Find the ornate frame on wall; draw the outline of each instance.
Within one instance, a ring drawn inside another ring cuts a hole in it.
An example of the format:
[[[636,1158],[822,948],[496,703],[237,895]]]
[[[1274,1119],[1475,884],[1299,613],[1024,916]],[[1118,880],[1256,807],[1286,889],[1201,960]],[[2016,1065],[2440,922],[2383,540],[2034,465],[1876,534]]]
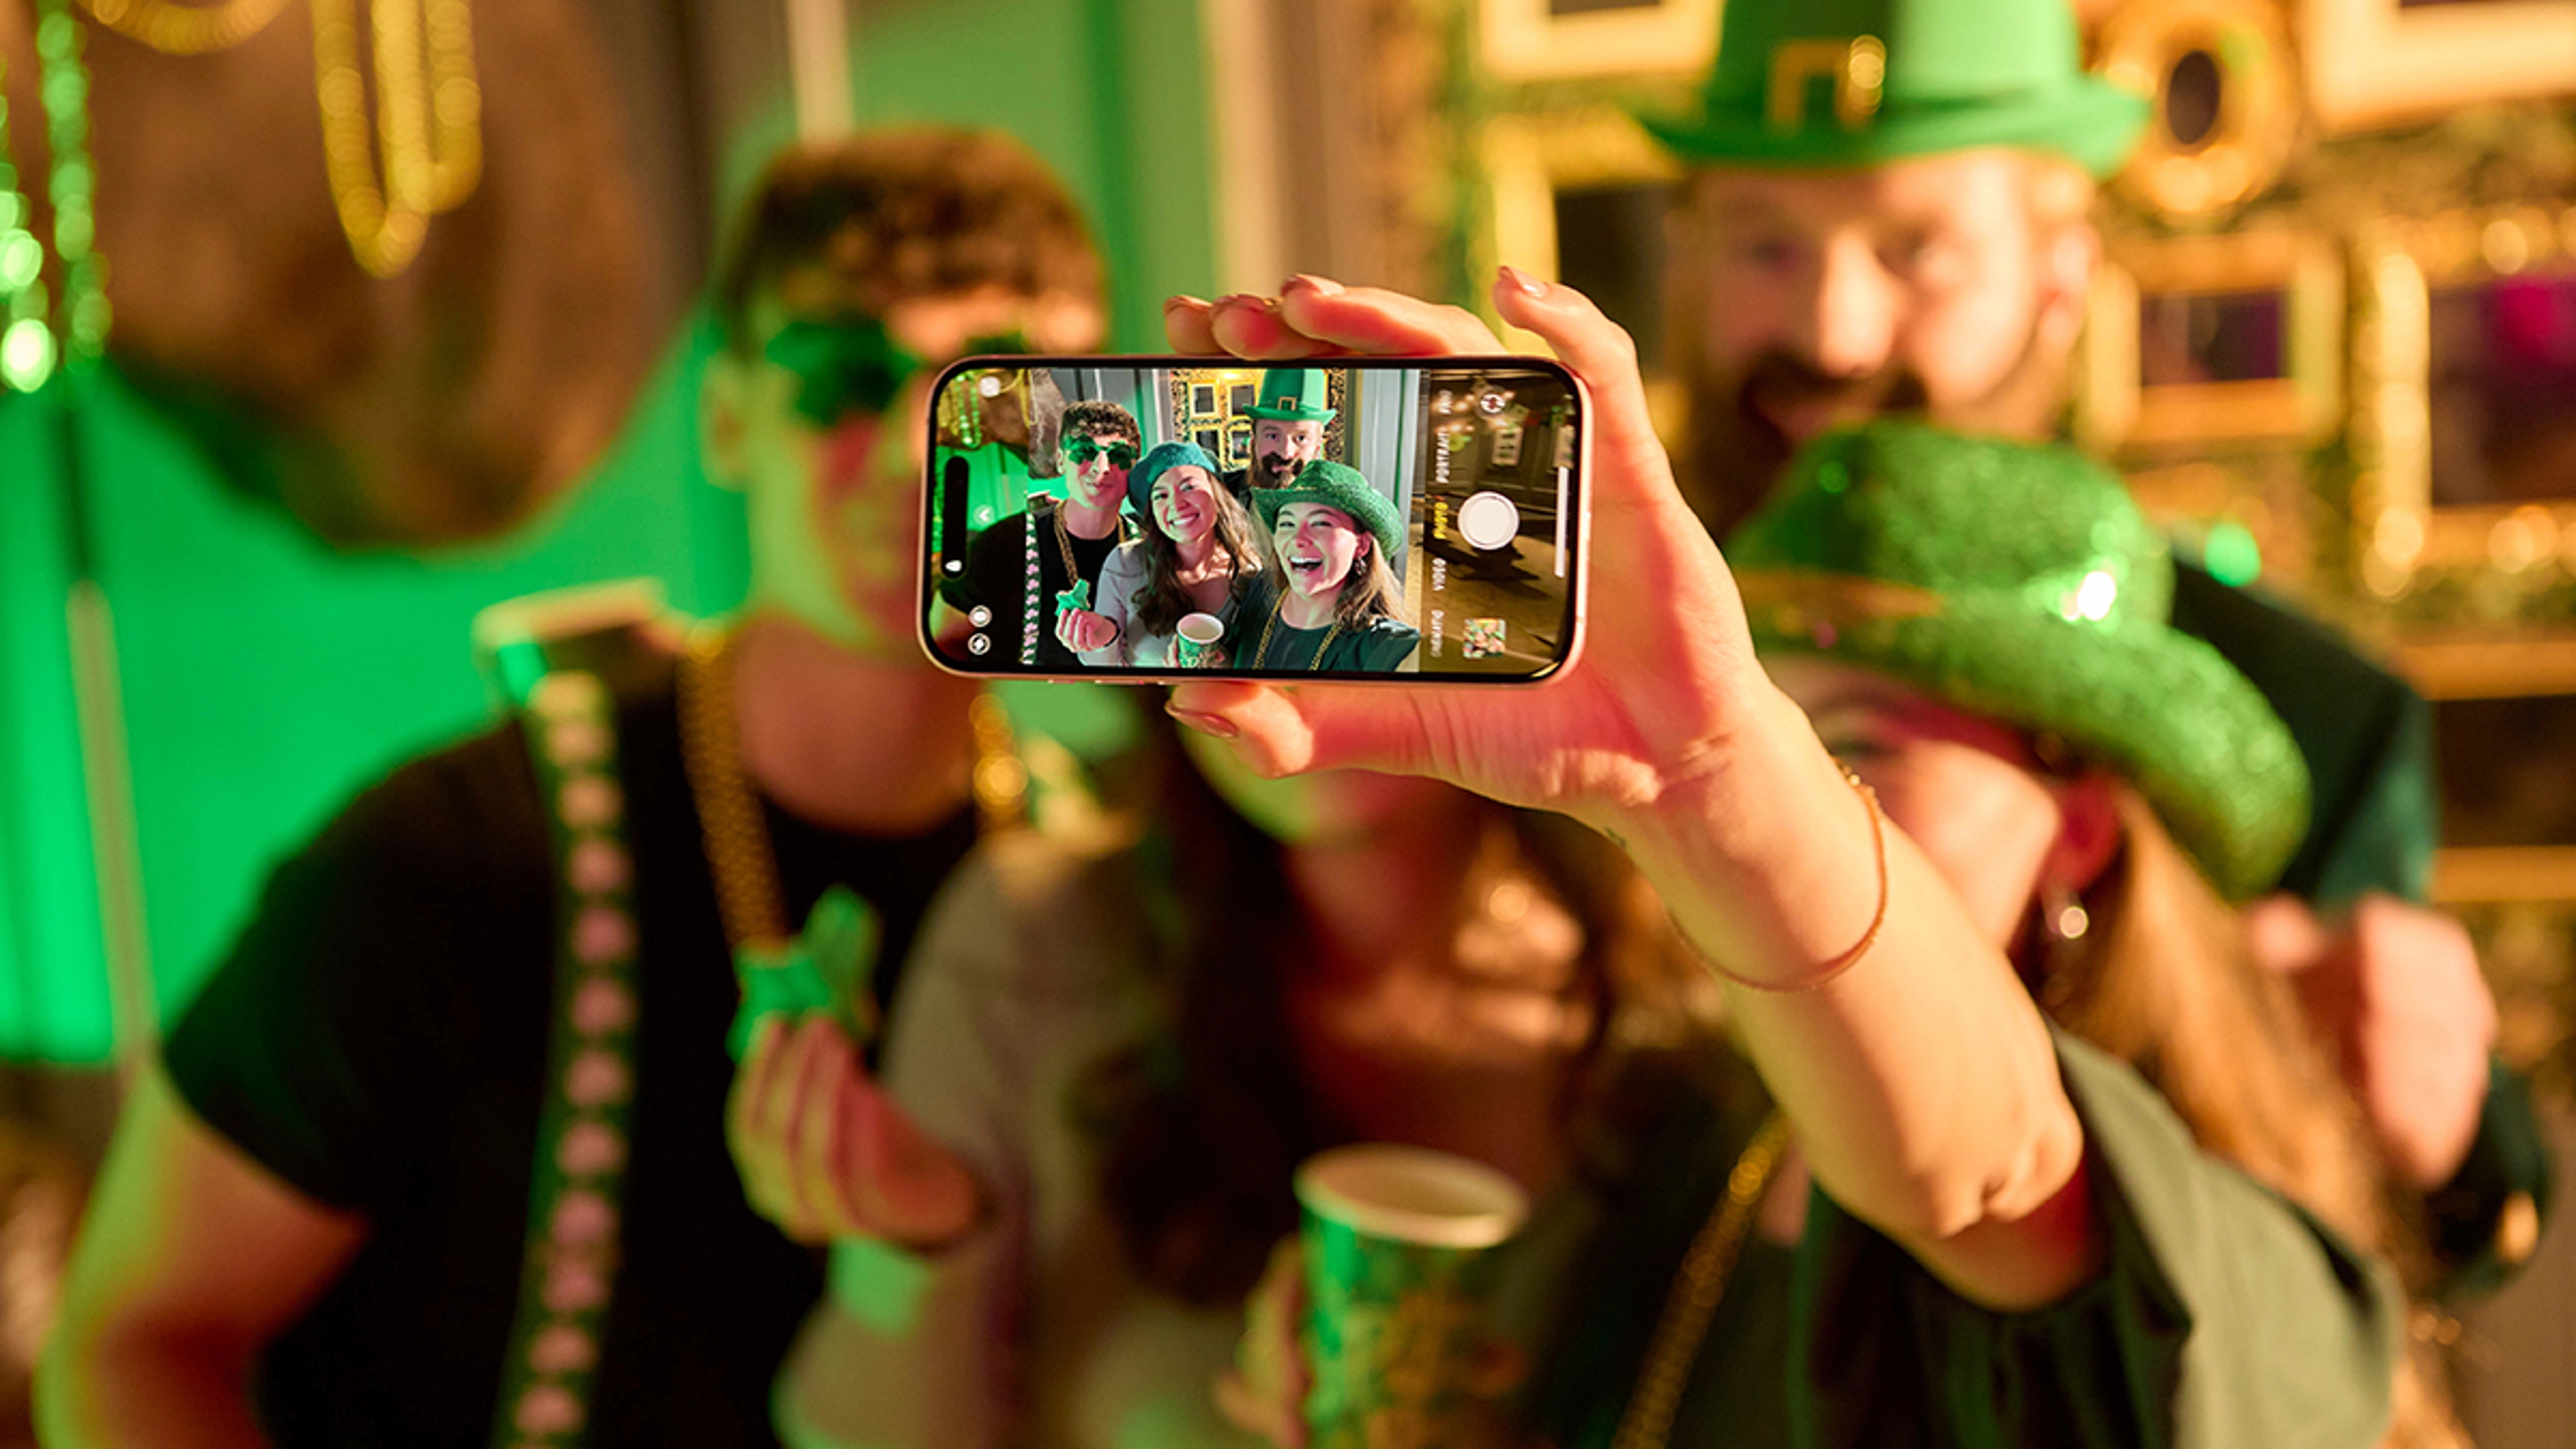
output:
[[[1680,180],[1685,171],[1623,110],[1603,105],[1582,110],[1498,115],[1484,126],[1479,148],[1491,195],[1490,256],[1480,259],[1480,272],[1489,274],[1494,263],[1504,263],[1551,280],[1560,280],[1560,252],[1556,221],[1558,192],[1573,188]],[[1501,323],[1481,297],[1476,306],[1514,351],[1543,353],[1548,350],[1542,338]],[[1665,378],[1648,376],[1649,400],[1659,420],[1670,417],[1677,400]]]
[[[2394,652],[2397,667],[2429,701],[2503,700],[2576,696],[2576,630],[2544,633],[2421,637],[2398,644]],[[2541,843],[2514,845],[2446,846],[2435,855],[2434,899],[2447,906],[2481,904],[2576,903],[2576,843]]]
[[[2576,568],[2576,496],[2541,502],[2435,506],[2431,407],[2433,290],[2529,274],[2576,275],[2576,208],[2556,212],[2528,207],[2496,211],[2458,211],[2418,220],[2385,221],[2365,228],[2355,240],[2355,266],[2364,283],[2355,336],[2354,482],[2353,507],[2359,576],[2372,593],[2389,599],[2404,593],[2418,570],[2430,568],[2519,571],[2556,555]]]
[[[2458,107],[2486,102],[2576,94],[2576,0],[2481,0],[2477,3],[2408,6],[2400,0],[2299,0],[2296,25],[2308,82],[2309,106],[2323,130],[2335,134],[2432,119]]]
[[[1586,13],[1553,15],[1547,0],[1477,0],[1483,64],[1491,78],[1509,83],[1576,78],[1636,77],[1669,74],[1696,76],[1706,71],[1716,51],[1721,0],[1661,0]]]
[[[2091,297],[2078,377],[2077,430],[2089,446],[2144,450],[2230,443],[2311,443],[2333,433],[2340,416],[2345,295],[2341,257],[2324,234],[2300,230],[2276,229],[2120,243],[2105,260]],[[2141,310],[2146,299],[2208,297],[2256,293],[2279,294],[2283,372],[2278,378],[2153,384],[2143,382]]]
[[[2142,0],[2118,7],[2104,23],[2097,44],[2097,68],[2106,79],[2154,99],[2154,116],[2137,150],[2114,184],[2166,217],[2190,218],[2232,207],[2259,194],[2280,174],[2301,123],[2296,67],[2273,6],[2258,0]],[[2207,65],[2215,105],[2201,134],[2178,136],[2174,90],[2183,65],[2196,55]]]

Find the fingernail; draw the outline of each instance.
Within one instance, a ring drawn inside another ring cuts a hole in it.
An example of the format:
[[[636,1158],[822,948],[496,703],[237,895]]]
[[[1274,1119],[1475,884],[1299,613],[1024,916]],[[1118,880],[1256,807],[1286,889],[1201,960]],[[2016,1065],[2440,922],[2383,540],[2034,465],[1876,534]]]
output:
[[[1215,739],[1231,739],[1239,734],[1239,727],[1223,716],[1178,708],[1167,703],[1166,711],[1177,722],[1195,731]]]
[[[1510,265],[1503,265],[1500,269],[1500,275],[1505,282],[1532,297],[1544,296],[1548,290],[1548,285],[1545,281],[1527,276]]]
[[[1300,289],[1308,289],[1323,295],[1338,295],[1346,290],[1343,285],[1331,279],[1310,274],[1296,274],[1284,281],[1281,288],[1282,292]]]
[[[1176,294],[1166,299],[1163,305],[1163,311],[1167,313],[1177,309],[1205,307],[1209,305],[1206,301],[1188,294]]]

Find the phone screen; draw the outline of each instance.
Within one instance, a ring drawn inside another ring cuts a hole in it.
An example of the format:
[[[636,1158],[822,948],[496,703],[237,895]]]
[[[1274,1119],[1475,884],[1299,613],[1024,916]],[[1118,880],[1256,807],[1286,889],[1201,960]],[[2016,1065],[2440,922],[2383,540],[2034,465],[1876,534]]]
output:
[[[1208,677],[1528,681],[1562,669],[1579,647],[1585,417],[1579,388],[1549,359],[1508,357],[1237,367],[1202,358],[973,358],[955,365],[934,387],[922,637],[936,659],[966,673],[1060,677]]]

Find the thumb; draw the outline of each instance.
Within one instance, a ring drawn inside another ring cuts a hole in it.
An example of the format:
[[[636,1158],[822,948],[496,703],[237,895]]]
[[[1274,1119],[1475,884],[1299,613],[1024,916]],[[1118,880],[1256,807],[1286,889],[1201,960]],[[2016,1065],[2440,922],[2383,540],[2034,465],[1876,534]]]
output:
[[[1318,770],[1356,768],[1399,774],[1438,774],[1447,757],[1431,702],[1445,691],[1409,684],[1403,688],[1317,686],[1290,688],[1254,683],[1209,681],[1182,684],[1174,689],[1166,710],[1181,724],[1229,744],[1240,759],[1257,774],[1272,778]]]
[[[955,1154],[922,1132],[896,1103],[864,1079],[849,1083],[849,1115],[852,1125],[850,1182],[859,1216],[887,1238],[914,1247],[937,1247],[952,1241],[970,1229],[980,1210],[980,1196],[972,1176]]]
[[[2277,973],[2296,974],[2320,965],[2331,952],[2335,938],[2306,903],[2286,894],[2271,896],[2248,905],[2241,914],[2248,947],[2258,965]]]

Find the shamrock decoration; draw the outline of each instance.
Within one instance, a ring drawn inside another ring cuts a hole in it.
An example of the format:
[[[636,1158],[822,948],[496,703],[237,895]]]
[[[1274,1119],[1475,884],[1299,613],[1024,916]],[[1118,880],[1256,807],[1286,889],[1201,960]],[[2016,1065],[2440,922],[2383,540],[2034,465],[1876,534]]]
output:
[[[795,1019],[816,1011],[834,1015],[862,1052],[871,1043],[879,1026],[871,982],[881,941],[880,923],[873,909],[844,885],[834,885],[817,901],[803,933],[781,945],[738,948],[735,963],[742,1000],[728,1037],[728,1047],[737,1063],[744,1057],[760,1021],[773,1013]]]

